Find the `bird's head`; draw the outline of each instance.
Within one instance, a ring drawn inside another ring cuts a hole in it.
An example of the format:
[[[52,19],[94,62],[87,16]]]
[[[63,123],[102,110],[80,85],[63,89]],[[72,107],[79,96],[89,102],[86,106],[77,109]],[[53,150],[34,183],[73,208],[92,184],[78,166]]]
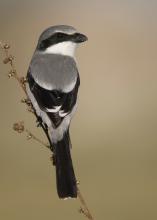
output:
[[[37,50],[45,53],[58,54],[66,55],[71,56],[73,57],[75,52],[76,46],[81,43],[87,41],[88,38],[84,35],[76,31],[76,29],[70,26],[64,25],[60,25],[56,26],[53,26],[45,30],[41,35],[38,42],[37,49]]]

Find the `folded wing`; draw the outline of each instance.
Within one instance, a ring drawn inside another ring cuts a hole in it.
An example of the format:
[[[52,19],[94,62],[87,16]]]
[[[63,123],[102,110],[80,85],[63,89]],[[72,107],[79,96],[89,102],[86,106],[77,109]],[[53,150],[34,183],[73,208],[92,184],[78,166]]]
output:
[[[79,75],[78,75],[76,83],[74,87],[71,91],[67,93],[57,90],[48,90],[38,85],[33,78],[30,72],[28,72],[27,77],[30,89],[34,96],[41,110],[45,112],[51,120],[53,124],[53,125],[56,129],[61,123],[64,118],[67,115],[71,112],[76,103],[77,96],[78,90],[80,83]]]

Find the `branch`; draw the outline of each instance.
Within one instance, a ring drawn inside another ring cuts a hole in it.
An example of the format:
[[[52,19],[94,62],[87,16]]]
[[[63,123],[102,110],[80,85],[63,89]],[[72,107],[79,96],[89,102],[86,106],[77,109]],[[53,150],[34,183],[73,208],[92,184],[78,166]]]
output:
[[[87,205],[83,196],[79,188],[80,187],[77,187],[78,193],[78,197],[80,201],[81,205],[82,203],[83,208],[81,207],[79,211],[80,213],[84,214],[84,216],[91,220],[94,220],[94,218],[93,218],[91,213],[88,207],[87,206]]]
[[[9,53],[10,45],[8,44],[3,44],[1,41],[0,44],[1,49],[3,49],[5,56],[4,60],[3,61],[4,64],[10,64],[11,69],[10,70],[9,74],[8,75],[9,78],[13,77],[18,81],[20,86],[24,92],[27,97],[28,97],[26,90],[25,83],[26,83],[26,79],[23,77],[19,77],[15,68],[14,61],[14,57],[10,54]]]
[[[0,40],[0,49],[2,49],[5,57],[3,61],[4,64],[9,64],[10,66],[10,70],[8,74],[9,79],[10,78],[12,77],[17,80],[20,86],[24,92],[26,96],[26,98],[21,100],[21,102],[26,104],[28,107],[28,111],[32,112],[37,119],[38,121],[38,119],[32,104],[27,93],[26,89],[26,85],[27,81],[25,77],[21,77],[19,76],[15,67],[14,61],[14,57],[10,54],[9,53],[10,45],[5,43],[2,43]],[[51,150],[51,146],[48,145],[38,138],[31,132],[27,129],[25,128],[24,123],[22,120],[21,122],[15,123],[14,122],[13,129],[19,133],[21,133],[25,132],[27,135],[27,139],[29,140],[31,139],[38,142],[43,146]],[[84,216],[90,220],[94,220],[82,194],[78,186],[77,184],[78,198],[82,206],[79,210],[79,212],[83,214]],[[41,124],[42,129],[45,131],[43,126]],[[53,159],[53,156],[52,157]]]
[[[27,140],[33,139],[34,140],[47,148],[50,149],[50,146],[38,138],[31,132],[27,129],[25,129],[24,123],[25,122],[21,121],[17,123],[14,123],[13,126],[13,130],[17,131],[19,133],[25,132],[27,136]]]

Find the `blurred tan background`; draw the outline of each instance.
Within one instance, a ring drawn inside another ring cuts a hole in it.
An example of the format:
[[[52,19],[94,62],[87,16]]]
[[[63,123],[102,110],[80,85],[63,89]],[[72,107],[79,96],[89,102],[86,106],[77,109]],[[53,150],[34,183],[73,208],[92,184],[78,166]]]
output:
[[[65,1],[57,0],[29,0],[25,1],[13,0],[0,0],[0,39],[12,45],[11,51],[15,55],[17,70],[21,75],[25,75],[39,35],[47,27],[58,24],[70,24],[89,37],[89,41],[78,49],[77,56],[81,78],[81,85],[79,93],[79,106],[71,127],[71,135],[73,146],[72,153],[76,174],[81,183],[80,187],[96,220],[157,220],[157,214],[157,98],[157,2],[152,0],[128,0],[124,1],[108,0],[83,1],[69,0]],[[58,199],[55,187],[55,173],[50,161],[50,153],[39,144],[31,141],[27,141],[24,135],[18,135],[12,129],[12,124],[17,121],[24,120],[27,127],[39,137],[45,140],[42,130],[35,128],[35,119],[31,114],[26,112],[26,107],[19,102],[24,95],[15,81],[7,79],[8,67],[0,63],[0,98],[1,102],[0,129],[0,219],[5,220],[43,220],[56,219],[79,220],[85,218],[77,212],[79,205],[77,200],[62,201]]]

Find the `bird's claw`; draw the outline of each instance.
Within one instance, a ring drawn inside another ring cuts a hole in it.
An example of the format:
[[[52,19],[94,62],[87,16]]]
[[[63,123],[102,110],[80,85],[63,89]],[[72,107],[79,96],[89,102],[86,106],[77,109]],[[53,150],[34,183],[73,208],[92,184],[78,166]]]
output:
[[[42,120],[39,116],[36,121],[37,125],[37,127],[41,127],[42,125]]]
[[[51,158],[50,158],[52,162],[52,163],[55,167],[56,163],[56,159],[54,154],[53,153]]]

